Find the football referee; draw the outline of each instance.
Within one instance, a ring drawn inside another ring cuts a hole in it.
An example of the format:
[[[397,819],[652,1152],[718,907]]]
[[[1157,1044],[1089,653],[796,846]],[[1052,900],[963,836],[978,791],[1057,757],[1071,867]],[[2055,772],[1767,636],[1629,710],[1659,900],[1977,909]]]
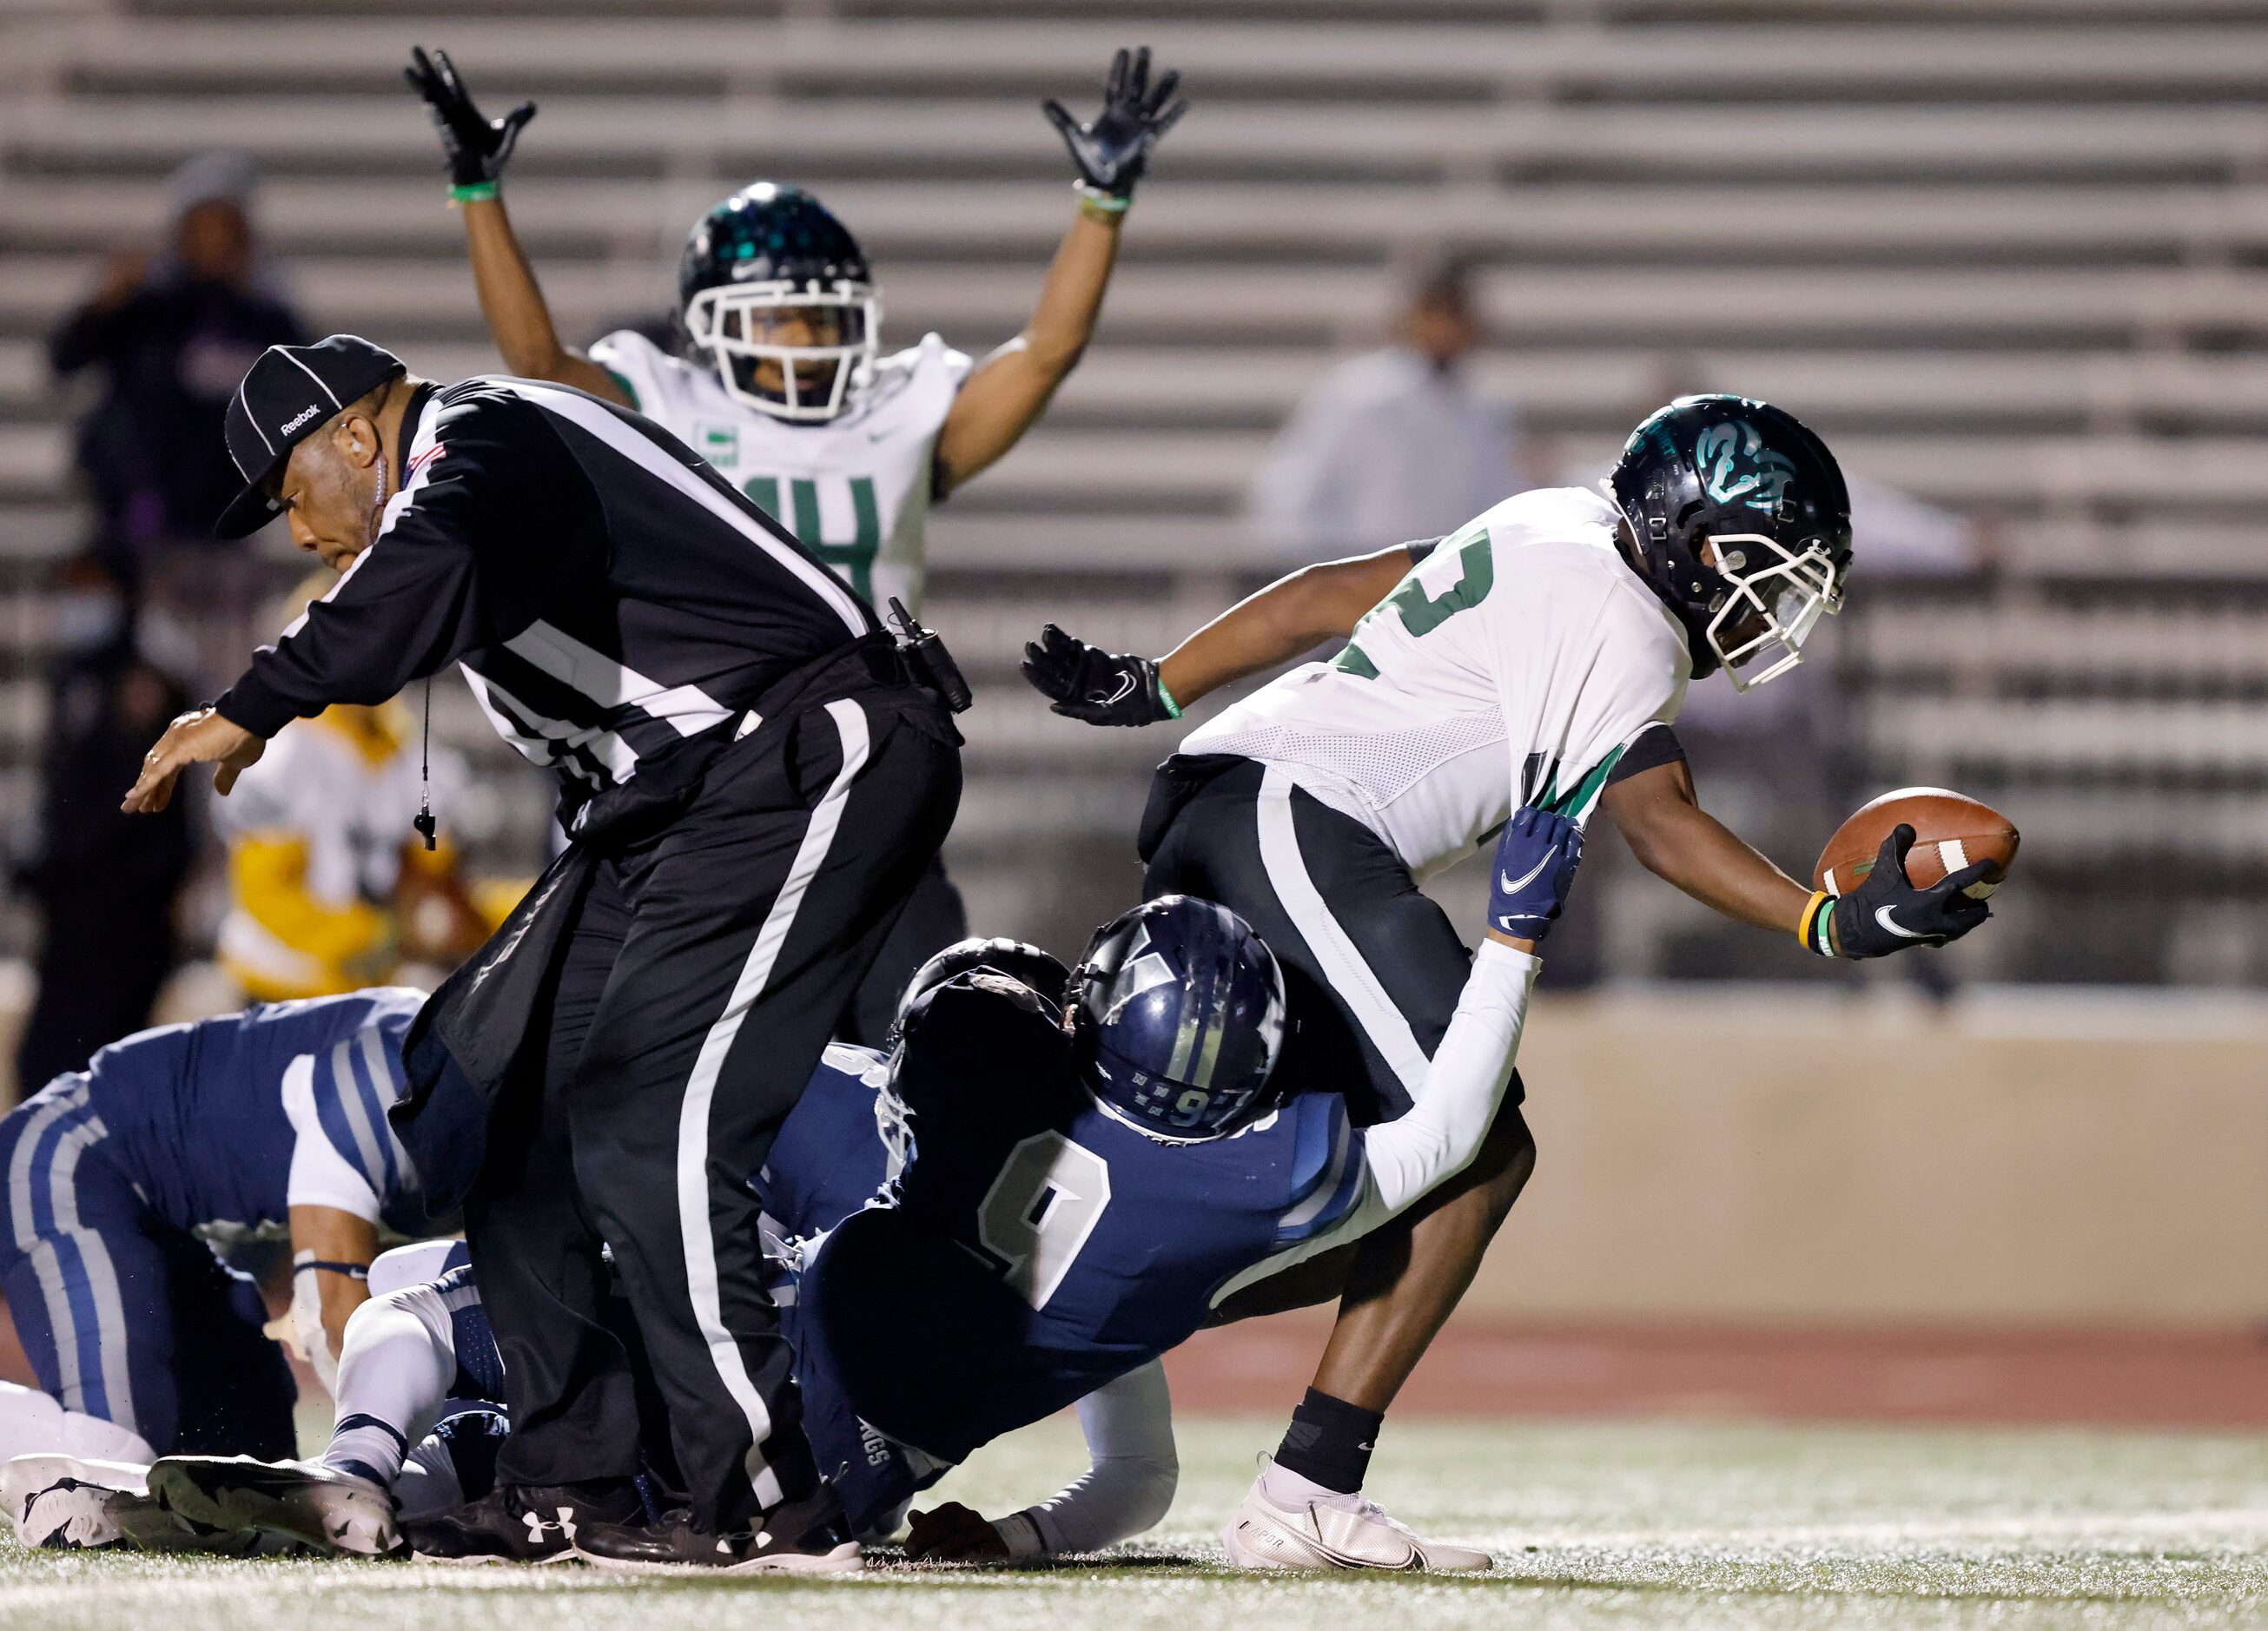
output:
[[[686,1501],[655,1526],[654,1547],[685,1561],[787,1569],[840,1549],[823,1517],[750,1533],[755,1513],[808,1505],[814,1476],[793,1421],[786,1351],[762,1286],[755,1202],[745,1185],[815,1065],[846,1002],[950,826],[961,789],[957,733],[941,701],[857,596],[680,442],[645,419],[570,388],[497,377],[435,386],[364,339],[338,334],[309,348],[272,347],[249,370],[227,414],[227,444],[247,484],[215,530],[241,536],[283,512],[296,540],[341,576],[212,706],[177,718],[151,753],[124,808],[162,810],[185,767],[210,761],[222,794],[280,728],[335,703],[377,703],[454,661],[504,738],[557,775],[570,847],[500,934],[427,1008],[465,1071],[493,1084],[483,1155],[462,1199],[472,1255],[504,1356],[512,1431],[489,1504],[468,1510],[469,1548],[532,1559],[566,1551],[579,1523],[635,1519],[639,1472],[662,1470]],[[617,1277],[667,1419],[666,1453],[641,1454],[638,1392],[647,1376],[600,1314]]]

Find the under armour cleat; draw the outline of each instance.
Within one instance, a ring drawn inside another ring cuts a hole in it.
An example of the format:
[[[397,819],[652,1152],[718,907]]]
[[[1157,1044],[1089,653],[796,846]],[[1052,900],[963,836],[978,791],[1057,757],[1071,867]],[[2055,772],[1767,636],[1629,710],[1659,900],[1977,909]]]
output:
[[[403,1538],[419,1559],[474,1562],[549,1563],[573,1561],[578,1536],[589,1525],[634,1523],[642,1520],[646,1507],[632,1480],[623,1480],[599,1483],[557,1486],[501,1486],[445,1517],[402,1525]]]
[[[729,1573],[836,1574],[857,1572],[864,1568],[862,1551],[830,1493],[784,1504],[764,1515],[752,1532],[718,1535],[697,1527],[688,1510],[674,1509],[652,1524],[637,1522],[591,1525],[577,1538],[576,1554],[596,1567],[625,1572],[713,1570]]]
[[[193,1524],[218,1532],[269,1537],[325,1554],[375,1557],[390,1555],[401,1549],[392,1500],[385,1489],[366,1480],[311,1463],[268,1463],[248,1458],[181,1456],[163,1458],[149,1470],[149,1493],[164,1507]]]
[[[1223,1532],[1231,1565],[1245,1569],[1479,1572],[1493,1568],[1490,1554],[1475,1549],[1424,1539],[1361,1495],[1340,1495],[1279,1467],[1264,1457],[1260,1475]]]

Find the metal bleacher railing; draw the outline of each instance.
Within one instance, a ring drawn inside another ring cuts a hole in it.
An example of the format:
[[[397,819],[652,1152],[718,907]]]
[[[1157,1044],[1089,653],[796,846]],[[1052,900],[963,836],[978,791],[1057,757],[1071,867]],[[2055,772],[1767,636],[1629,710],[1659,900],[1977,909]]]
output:
[[[1602,462],[1666,377],[1775,397],[1821,425],[1852,469],[1991,524],[1990,575],[1869,591],[1834,630],[1853,786],[1942,779],[2006,802],[2027,827],[2028,888],[1985,971],[2012,977],[2268,980],[2268,0],[1877,0],[1764,5],[1729,0],[1129,0],[1103,8],[1019,0],[487,0],[384,20],[326,0],[11,0],[0,10],[0,812],[25,809],[45,566],[75,540],[65,407],[45,381],[37,336],[87,285],[101,252],[156,223],[166,169],[202,146],[243,147],[264,166],[266,242],[314,322],[364,330],[441,377],[492,367],[423,121],[394,77],[409,42],[446,43],[486,96],[543,100],[511,180],[515,215],[569,334],[662,311],[683,225],[725,187],[769,173],[814,185],[865,238],[883,277],[887,331],[983,349],[1013,332],[1067,213],[1057,154],[1033,101],[1086,86],[1118,42],[1148,37],[1197,98],[1135,217],[1099,343],[1028,443],[938,515],[932,611],[980,687],[956,863],[986,927],[1035,932],[1063,946],[1135,888],[1129,840],[1160,740],[1057,722],[1012,678],[1017,644],[1049,616],[1099,638],[1157,648],[1268,572],[1237,518],[1241,492],[1275,424],[1331,356],[1374,334],[1399,253],[1452,242],[1482,255],[1491,344],[1476,371],[1566,463]],[[2115,873],[2131,944],[2105,960],[2088,907]],[[472,711],[443,686],[442,731],[497,763]],[[2201,910],[2218,924],[2210,957],[2177,944]],[[507,827],[541,804],[517,795],[492,814]]]

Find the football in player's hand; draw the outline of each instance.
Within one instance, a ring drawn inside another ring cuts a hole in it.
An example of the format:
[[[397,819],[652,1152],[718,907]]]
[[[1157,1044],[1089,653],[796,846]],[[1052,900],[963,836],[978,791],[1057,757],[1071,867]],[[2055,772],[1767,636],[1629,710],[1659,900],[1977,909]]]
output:
[[[1883,794],[1856,811],[1830,839],[1815,868],[1814,887],[1838,896],[1849,892],[1874,865],[1886,837],[1901,823],[1911,826],[1918,836],[1905,861],[1909,881],[1924,889],[1974,863],[1987,863],[1993,870],[1965,893],[1976,899],[1987,898],[2005,878],[2018,849],[2020,836],[2012,821],[1984,804],[1942,788],[1911,787]]]

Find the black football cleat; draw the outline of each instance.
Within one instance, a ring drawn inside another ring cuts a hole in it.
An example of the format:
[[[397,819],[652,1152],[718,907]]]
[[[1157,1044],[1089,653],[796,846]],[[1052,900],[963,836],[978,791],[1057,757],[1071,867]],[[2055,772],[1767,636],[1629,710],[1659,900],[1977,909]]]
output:
[[[575,1539],[575,1554],[600,1568],[627,1572],[705,1569],[731,1573],[837,1574],[857,1572],[864,1568],[861,1550],[831,1495],[824,1493],[802,1502],[784,1503],[761,1518],[755,1531],[719,1535],[696,1526],[688,1509],[673,1509],[654,1524],[637,1522],[592,1524],[583,1529]]]
[[[642,1521],[646,1507],[631,1480],[618,1480],[562,1486],[501,1486],[446,1517],[402,1525],[402,1538],[419,1559],[474,1562],[552,1563],[573,1560],[577,1538],[590,1525],[613,1526]]]

